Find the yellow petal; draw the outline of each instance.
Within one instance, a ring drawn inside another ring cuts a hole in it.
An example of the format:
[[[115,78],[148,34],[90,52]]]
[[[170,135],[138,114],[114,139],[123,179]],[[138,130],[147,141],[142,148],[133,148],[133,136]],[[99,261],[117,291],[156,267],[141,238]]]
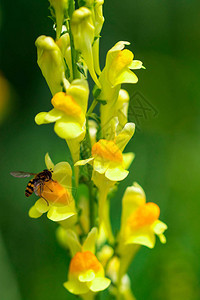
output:
[[[142,62],[137,60],[133,60],[129,66],[128,65],[129,69],[141,69],[142,67]]]
[[[76,214],[75,208],[72,208],[70,203],[70,205],[62,207],[51,207],[48,212],[47,217],[51,220],[56,222],[64,220]]]
[[[94,292],[96,292],[104,290],[110,285],[111,281],[110,279],[103,277],[96,277],[92,282],[92,283],[89,287],[90,290]]]
[[[123,153],[123,158],[125,169],[128,169],[132,163],[133,159],[134,161],[135,155],[133,152],[128,152],[130,153]]]
[[[38,199],[35,203],[35,205],[34,205],[38,212],[40,212],[42,214],[48,211],[50,207],[49,206],[46,201],[42,198]]]
[[[47,112],[42,112],[38,113],[35,117],[35,121],[37,125],[46,124],[50,122],[46,122],[45,119]]]
[[[73,165],[76,166],[82,166],[87,164],[88,163],[89,163],[94,160],[93,156],[92,158],[90,158],[83,160],[78,161]]]
[[[89,270],[85,272],[80,274],[78,277],[79,281],[82,282],[88,282],[92,281],[95,277],[95,274],[93,270]]]
[[[167,225],[159,220],[158,220],[156,221],[152,224],[153,231],[156,232],[154,233],[158,235],[161,234],[168,228]]]
[[[80,136],[82,136],[82,140],[84,138],[85,132],[78,122],[68,121],[70,120],[66,117],[61,118],[63,119],[58,120],[55,124],[54,129],[58,136],[62,138],[67,140],[76,138]]]
[[[127,123],[122,130],[115,139],[116,144],[121,151],[123,151],[129,141],[132,137],[135,131],[135,124],[133,123]]]
[[[138,78],[132,71],[128,70],[124,70],[115,80],[114,85],[115,86],[119,84],[126,83],[136,83],[138,82]]]
[[[95,227],[93,228],[92,228],[83,244],[83,251],[89,251],[93,253],[94,255],[95,253],[95,245],[97,238],[97,228]]]
[[[73,294],[78,295],[80,294],[84,294],[88,292],[89,290],[89,289],[85,283],[83,283],[76,281],[74,281],[70,280],[72,281],[68,281],[64,283],[64,287],[70,292]]]
[[[43,214],[41,213],[36,209],[35,205],[31,207],[28,214],[29,214],[29,217],[34,218],[38,218]]]
[[[112,181],[120,181],[124,179],[128,176],[129,171],[126,170],[121,166],[120,165],[112,168],[110,167],[106,170],[105,174],[106,178],[107,178]]]
[[[155,235],[151,230],[144,230],[142,231],[138,231],[138,233],[133,234],[126,242],[126,244],[137,244],[146,246],[150,248],[153,248],[155,245],[155,240],[156,242]]]
[[[56,182],[57,181],[63,186],[68,189],[69,188],[71,188],[71,184],[72,170],[70,164],[66,162],[61,162],[57,164],[56,164],[53,170],[53,178]]]
[[[55,122],[60,119],[62,119],[60,118],[64,115],[62,111],[61,113],[61,111],[54,108],[55,109],[50,110],[45,116],[44,122],[45,121],[46,123],[50,123]]]
[[[72,257],[78,252],[81,252],[81,246],[77,235],[73,230],[69,229],[65,230],[66,243],[68,247],[70,250]]]
[[[52,169],[53,171],[54,165],[49,155],[49,153],[46,153],[45,158],[45,162],[47,169]]]
[[[100,157],[96,157],[94,160],[93,166],[94,170],[101,174],[104,174],[108,168],[109,166],[109,161],[104,159]]]

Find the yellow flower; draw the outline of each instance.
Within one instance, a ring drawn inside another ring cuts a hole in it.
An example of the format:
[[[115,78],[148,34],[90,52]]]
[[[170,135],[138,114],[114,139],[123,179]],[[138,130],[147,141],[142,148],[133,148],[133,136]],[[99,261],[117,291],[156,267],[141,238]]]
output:
[[[54,17],[54,13],[55,14],[56,20],[56,36],[58,40],[61,34],[62,28],[64,21],[65,18],[67,18],[68,10],[69,0],[49,0],[50,4],[53,9],[53,11],[51,8],[51,12]]]
[[[92,157],[88,159],[76,162],[75,166],[82,165],[89,163],[93,164],[93,170],[102,175],[103,174],[108,180],[113,181],[120,181],[127,177],[129,172],[125,169],[124,161],[122,152],[129,141],[133,135],[135,130],[135,123],[127,123],[119,134],[115,139],[110,141],[103,139],[100,140],[92,146]]]
[[[60,49],[53,39],[49,37],[43,35],[39,37],[38,37],[35,43],[35,44],[37,48],[37,62],[42,72],[42,73],[46,80],[52,94],[53,95],[63,90],[63,87],[68,88],[69,84],[69,83],[65,77],[65,73],[66,69],[64,60]]]
[[[69,269],[69,273],[68,277],[69,279],[64,285],[66,289],[72,293],[77,295],[84,294],[90,291],[95,292],[101,291],[107,288],[110,284],[110,280],[107,278],[105,278],[105,273],[103,267],[96,257],[93,253],[89,251],[83,252],[77,252],[71,261]]]
[[[55,221],[62,221],[75,215],[76,214],[75,203],[71,192],[72,188],[71,183],[72,171],[70,165],[66,162],[60,162],[54,166],[48,154],[45,154],[45,162],[48,169],[52,169],[53,173],[52,177],[53,181],[46,182],[42,191],[41,198],[33,205],[29,211],[29,216],[32,218],[39,218],[42,214],[47,212],[47,216],[50,220]],[[43,199],[45,197],[46,201]]]
[[[123,208],[122,209],[122,215],[120,235],[120,243],[129,244],[138,244],[153,248],[155,244],[155,235],[159,235],[158,236],[163,244],[167,241],[163,233],[167,229],[167,225],[159,220],[160,210],[157,204],[150,202],[146,203],[146,199],[145,194],[142,188],[138,184],[134,183],[133,186],[127,188],[122,201]]]
[[[74,41],[75,49],[81,52],[81,54],[87,66],[91,76],[95,83],[100,87],[100,85],[95,72],[94,67],[93,54],[92,49],[92,45],[94,41],[95,33],[95,29],[92,18],[92,14],[90,10],[86,7],[82,7],[74,11],[71,20],[71,27]]]
[[[124,49],[125,45],[129,45],[131,43],[127,42],[120,41],[113,47],[108,51],[106,59],[106,64],[99,78],[99,81],[102,87],[101,93],[98,98],[107,102],[107,105],[101,105],[101,123],[103,134],[103,136],[107,138],[106,136],[108,129],[111,125],[117,115],[115,106],[119,95],[120,88],[122,83],[137,83],[138,79],[136,75],[130,69],[138,69],[142,68],[142,61],[133,60],[134,56],[132,52],[126,49]]]
[[[51,111],[47,112],[42,112],[36,115],[35,121],[38,125],[50,123],[56,122],[55,123],[54,129],[58,136],[64,139],[69,140],[77,138],[81,141],[85,135],[85,115],[87,107],[88,95],[88,86],[86,81],[80,80],[74,80],[68,89],[66,93],[62,92],[58,93],[53,97],[51,102],[54,107]]]
[[[69,291],[74,294],[79,295],[86,294],[89,292],[95,293],[103,290],[107,288],[110,284],[110,280],[107,278],[105,278],[105,273],[102,264],[100,263],[95,255],[95,245],[97,232],[97,228],[93,228],[88,235],[85,241],[82,246],[81,246],[75,233],[71,230],[66,230],[66,242],[67,242],[73,257],[70,263],[69,271],[68,276],[68,281],[64,283],[64,287]]]

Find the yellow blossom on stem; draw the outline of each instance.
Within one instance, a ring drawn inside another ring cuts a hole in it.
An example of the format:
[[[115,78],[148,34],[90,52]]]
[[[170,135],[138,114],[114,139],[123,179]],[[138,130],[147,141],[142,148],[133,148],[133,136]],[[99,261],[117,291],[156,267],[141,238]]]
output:
[[[89,163],[93,165],[93,170],[97,172],[102,175],[103,174],[109,180],[114,181],[118,181],[122,180],[127,176],[129,172],[125,168],[122,152],[129,141],[133,135],[135,130],[135,123],[127,123],[119,134],[115,139],[110,141],[103,139],[100,140],[92,146],[92,157],[85,160],[78,161],[74,166],[86,165],[84,164]]]
[[[133,186],[127,188],[122,201],[122,215],[121,224],[120,239],[122,239],[124,244],[138,244],[153,248],[155,244],[155,235],[158,235],[162,243],[167,242],[163,233],[167,228],[167,225],[159,220],[160,213],[160,209],[157,204],[150,202],[146,203],[146,198],[143,190],[138,184],[134,183]]]
[[[71,217],[76,214],[75,203],[72,194],[72,188],[71,183],[72,171],[70,165],[66,162],[60,162],[54,166],[48,154],[46,154],[45,158],[45,162],[48,169],[52,169],[53,172],[52,177],[53,181],[46,182],[42,190],[41,197],[31,208],[29,211],[29,216],[32,218],[39,218],[42,214],[47,212],[47,217],[53,221],[61,221]]]
[[[89,93],[88,85],[86,80],[74,80],[67,89],[66,93],[62,92],[58,93],[53,97],[51,102],[54,107],[51,111],[47,112],[42,112],[36,115],[35,121],[38,125],[51,123],[55,123],[54,129],[57,135],[67,141],[74,163],[79,159],[79,155],[80,143],[85,136],[86,129],[85,126],[85,116],[86,112]],[[76,178],[78,181],[78,174],[76,174]]]
[[[37,48],[37,61],[42,73],[46,80],[52,94],[53,95],[63,90],[63,87],[68,88],[69,84],[69,83],[65,77],[65,73],[66,69],[64,60],[60,49],[54,40],[50,37],[48,37],[43,35],[39,37],[38,37],[35,43],[35,44]]]
[[[138,79],[136,75],[130,70],[134,69],[138,69],[142,68],[142,62],[137,60],[133,60],[134,56],[132,52],[128,49],[124,49],[125,45],[129,45],[131,43],[127,42],[120,41],[113,47],[108,51],[106,59],[106,64],[99,78],[99,81],[102,87],[101,92],[98,98],[107,102],[107,105],[101,105],[101,124],[104,138],[108,135],[107,131],[113,121],[114,123],[114,118],[117,117],[116,108],[115,106],[119,95],[120,88],[122,83],[137,83]]]
[[[70,263],[69,271],[68,276],[68,281],[64,283],[64,287],[70,292],[76,295],[80,295],[90,293],[94,294],[107,288],[110,284],[110,279],[106,278],[105,275],[104,268],[95,255],[95,245],[97,232],[97,228],[93,228],[88,235],[82,247],[80,244],[78,238],[75,233],[71,230],[66,230],[66,241],[73,257]]]
[[[81,54],[87,66],[91,76],[95,83],[100,87],[100,84],[97,78],[94,68],[93,54],[92,49],[92,45],[94,41],[95,34],[95,30],[92,18],[92,14],[90,10],[86,7],[82,7],[76,10],[75,10],[72,16],[71,21],[71,27],[74,41],[75,49],[81,52]]]

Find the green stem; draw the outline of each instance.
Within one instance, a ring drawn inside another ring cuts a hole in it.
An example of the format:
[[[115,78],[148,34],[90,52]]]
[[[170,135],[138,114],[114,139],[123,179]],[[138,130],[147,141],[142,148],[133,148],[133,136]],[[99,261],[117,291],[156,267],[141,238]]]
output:
[[[92,166],[88,164],[87,163],[88,178],[87,187],[88,185],[89,193],[89,206],[90,224],[90,229],[92,229],[94,227],[95,223],[95,203],[94,186],[91,178],[92,176]],[[89,151],[89,155],[91,155],[91,144],[90,140],[89,131],[88,117],[86,117],[86,137],[85,137],[87,145]]]
[[[98,102],[96,99],[94,99],[87,113],[87,117],[90,117],[88,116],[92,113]]]
[[[76,65],[76,61],[77,57],[76,52],[74,45],[73,37],[71,27],[71,23],[70,21],[73,13],[75,9],[75,5],[74,0],[70,0],[69,2],[69,6],[68,13],[69,13],[68,28],[70,40],[71,52],[72,68],[73,75],[73,79],[76,79],[77,72],[75,71],[77,70]]]
[[[89,209],[90,217],[90,230],[94,227],[95,223],[95,200],[93,188],[93,184],[91,180],[88,186],[89,190],[89,203],[90,211]]]

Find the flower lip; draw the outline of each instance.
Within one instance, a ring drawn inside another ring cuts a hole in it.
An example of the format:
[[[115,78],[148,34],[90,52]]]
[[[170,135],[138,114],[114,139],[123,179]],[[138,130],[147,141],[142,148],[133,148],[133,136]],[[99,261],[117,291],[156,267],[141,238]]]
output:
[[[86,252],[77,252],[73,258],[72,259],[70,265],[69,272],[73,274],[75,273],[79,273],[78,274],[89,270],[93,270],[96,274],[99,270],[100,271],[103,269],[102,266],[96,257],[93,253],[89,251],[84,251]]]
[[[138,229],[145,226],[149,226],[153,224],[154,222],[158,220],[160,213],[160,209],[158,205],[154,203],[150,202],[149,202],[142,205],[135,211],[131,214],[127,222],[128,226],[133,230]]]
[[[122,162],[123,160],[122,152],[121,151],[115,143],[114,141],[109,141],[102,139],[93,145],[92,150],[92,156],[99,156],[107,160],[118,162]]]

